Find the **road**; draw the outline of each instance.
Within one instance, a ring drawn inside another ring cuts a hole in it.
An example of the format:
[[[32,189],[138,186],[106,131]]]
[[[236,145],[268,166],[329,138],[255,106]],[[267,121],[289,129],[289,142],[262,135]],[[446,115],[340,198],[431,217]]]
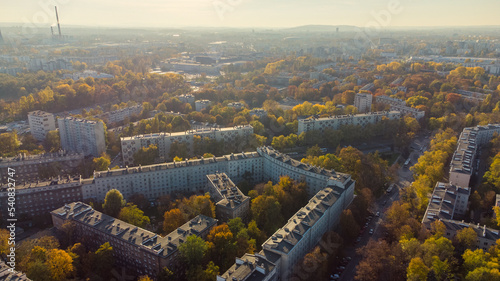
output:
[[[380,211],[380,217],[374,216],[368,223],[368,225],[360,237],[361,241],[354,246],[347,246],[344,250],[346,255],[353,259],[345,266],[345,270],[340,276],[340,281],[349,281],[353,280],[356,272],[356,267],[362,259],[362,256],[357,254],[356,250],[364,246],[372,239],[377,240],[383,237],[384,235],[380,226],[385,216],[385,213],[390,205],[395,201],[399,199],[401,189],[408,187],[413,181],[413,174],[409,168],[401,167],[398,171],[399,179],[391,193],[385,194],[376,200],[371,211],[375,214]],[[411,162],[410,166],[415,164],[420,156],[426,151],[424,149],[429,147],[429,136],[423,136],[417,138],[412,142],[411,146],[415,148],[410,154]],[[369,229],[373,229],[373,235],[369,234]],[[331,272],[335,274],[339,272]]]

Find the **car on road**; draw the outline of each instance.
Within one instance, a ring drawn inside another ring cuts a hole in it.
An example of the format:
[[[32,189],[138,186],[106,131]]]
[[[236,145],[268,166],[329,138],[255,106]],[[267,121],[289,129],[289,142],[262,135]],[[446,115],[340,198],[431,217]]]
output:
[[[377,212],[375,216],[378,217],[380,216],[380,212]]]
[[[374,232],[374,230],[372,229],[370,229],[369,233],[371,236]]]
[[[336,280],[340,279],[340,276],[338,274],[334,274],[330,276],[330,280]]]
[[[386,205],[387,201],[386,199],[385,201],[383,201],[382,205]]]

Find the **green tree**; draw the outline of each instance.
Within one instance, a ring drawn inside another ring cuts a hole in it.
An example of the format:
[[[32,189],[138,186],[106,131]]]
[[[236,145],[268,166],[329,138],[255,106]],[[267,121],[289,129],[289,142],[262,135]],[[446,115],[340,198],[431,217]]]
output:
[[[98,274],[102,277],[109,276],[110,272],[114,265],[114,258],[113,254],[114,250],[112,246],[111,246],[109,242],[105,242],[107,243],[102,244],[99,248],[94,254],[94,262],[93,266]]]
[[[125,204],[125,201],[121,192],[116,189],[111,189],[111,190],[107,192],[104,202],[103,207],[104,214],[105,213],[115,218],[119,216],[120,211]]]
[[[186,261],[189,266],[195,266],[200,264],[204,257],[208,249],[207,243],[201,238],[195,235],[190,235],[192,236],[187,237],[186,241],[179,246],[179,251],[182,258]]]
[[[108,155],[104,153],[103,154],[101,157],[93,159],[93,165],[95,170],[98,171],[106,171],[111,163],[109,155]]]
[[[15,154],[20,145],[17,134],[14,130],[13,132],[0,134],[0,153],[5,154]]]
[[[133,157],[134,157],[134,163],[137,165],[150,165],[155,163],[155,161],[159,155],[158,147],[155,145],[151,144],[148,148],[143,147],[136,152]]]
[[[119,219],[139,227],[143,228],[150,223],[150,221],[149,217],[145,216],[143,211],[138,208],[137,206],[131,203],[127,203],[127,205],[121,209],[121,210],[118,217]]]

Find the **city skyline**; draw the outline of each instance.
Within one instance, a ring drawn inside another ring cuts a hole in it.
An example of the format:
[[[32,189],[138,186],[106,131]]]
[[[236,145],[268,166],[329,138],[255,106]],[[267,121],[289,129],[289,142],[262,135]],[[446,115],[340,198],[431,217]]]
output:
[[[16,2],[4,2],[0,15],[1,23],[29,23],[41,26],[48,26],[56,23],[53,5],[58,5],[61,24],[68,25],[115,27],[282,27],[292,27],[304,25],[349,25],[363,27],[378,25],[385,27],[409,27],[418,26],[422,27],[445,26],[479,26],[500,25],[500,21],[494,14],[500,7],[500,2],[491,0],[481,0],[473,3],[463,0],[456,1],[446,0],[436,3],[429,0],[414,1],[408,0],[378,0],[374,1],[362,0],[316,0],[305,5],[297,0],[265,2],[261,0],[201,0],[169,1],[151,0],[141,3],[130,0],[119,1],[111,0],[104,3],[96,0],[85,1],[65,0],[51,1],[27,0],[22,3]],[[490,9],[483,9],[486,5]]]

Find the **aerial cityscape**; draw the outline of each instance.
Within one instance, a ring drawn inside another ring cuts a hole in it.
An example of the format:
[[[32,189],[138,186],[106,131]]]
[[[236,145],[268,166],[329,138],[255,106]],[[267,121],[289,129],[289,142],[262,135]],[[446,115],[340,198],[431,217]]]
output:
[[[110,1],[28,0],[2,3],[0,11],[0,280],[67,281],[418,281],[435,280],[500,281],[500,36],[499,1],[322,0],[308,1],[218,0]]]

